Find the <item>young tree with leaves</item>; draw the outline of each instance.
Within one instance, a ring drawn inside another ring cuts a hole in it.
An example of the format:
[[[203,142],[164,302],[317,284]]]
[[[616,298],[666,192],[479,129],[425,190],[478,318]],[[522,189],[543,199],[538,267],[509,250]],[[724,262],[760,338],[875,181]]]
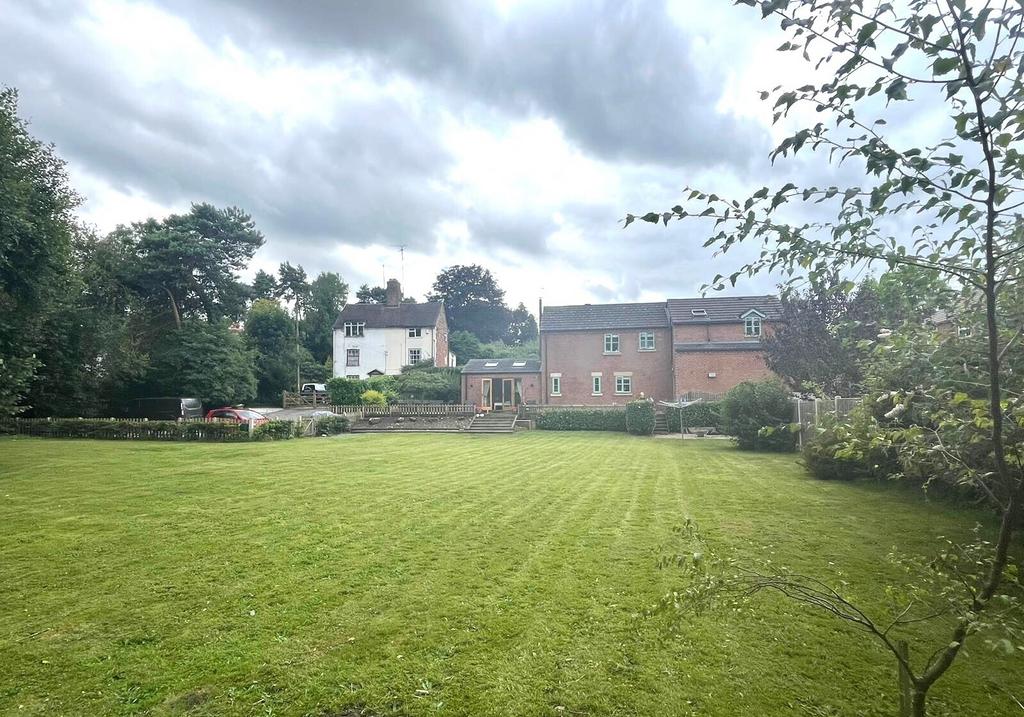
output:
[[[894,412],[914,401],[924,402],[942,430],[897,435],[904,462],[915,452],[928,466],[941,459],[944,469],[988,495],[1001,520],[993,539],[960,548],[966,559],[941,564],[957,578],[940,613],[930,616],[947,622],[951,634],[934,651],[908,652],[892,632],[923,618],[913,600],[887,625],[869,617],[835,589],[810,580],[763,574],[751,589],[772,589],[843,617],[872,635],[894,655],[904,679],[903,714],[925,715],[928,691],[951,668],[972,635],[1001,621],[1001,587],[1018,579],[1008,572],[1012,542],[1024,519],[1024,454],[1017,434],[1024,423],[1023,397],[1004,392],[1005,358],[1024,326],[1006,342],[999,326],[1008,292],[1020,281],[1024,242],[1024,155],[1017,148],[1024,135],[1024,47],[1024,6],[1016,2],[967,4],[965,0],[913,0],[897,7],[854,0],[800,2],[793,0],[740,1],[775,19],[789,38],[778,50],[799,53],[819,71],[830,71],[828,78],[796,88],[762,93],[762,99],[774,98],[775,120],[799,119],[805,107],[820,120],[785,137],[772,154],[773,161],[808,149],[864,168],[863,186],[762,188],[746,198],[732,200],[698,189],[689,191],[684,205],[625,219],[627,225],[638,218],[654,223],[698,217],[716,226],[705,244],[723,254],[740,245],[759,244],[760,254],[731,275],[712,279],[714,289],[766,270],[820,278],[838,266],[911,266],[941,275],[982,298],[986,397],[976,404],[967,397],[926,391],[894,395]],[[926,146],[906,146],[907,138],[887,133],[886,113],[892,106],[912,99],[946,106],[949,133]],[[786,220],[779,208],[798,201],[833,209],[835,221],[796,223]],[[983,440],[984,451],[958,443]],[[918,224],[907,232],[905,218],[918,217]]]

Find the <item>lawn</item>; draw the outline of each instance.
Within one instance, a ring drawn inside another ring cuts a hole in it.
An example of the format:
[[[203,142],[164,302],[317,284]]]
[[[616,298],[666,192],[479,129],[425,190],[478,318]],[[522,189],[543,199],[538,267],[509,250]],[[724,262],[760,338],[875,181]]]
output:
[[[8,439],[0,440],[0,714],[355,715],[361,706],[376,715],[894,715],[894,669],[876,646],[828,618],[769,596],[744,609],[689,618],[675,637],[645,613],[673,583],[673,573],[656,569],[674,527],[688,514],[698,520],[720,550],[741,556],[770,550],[794,568],[825,574],[830,561],[841,565],[866,601],[881,602],[877,578],[890,570],[883,558],[892,547],[921,553],[934,535],[964,536],[981,516],[892,488],[819,482],[806,477],[793,456],[743,454],[722,441],[684,442],[613,435],[532,432],[507,436],[363,435],[273,443],[211,445]],[[934,691],[934,715],[1021,715],[1013,697],[1024,700],[1024,664],[992,655],[979,643]]]

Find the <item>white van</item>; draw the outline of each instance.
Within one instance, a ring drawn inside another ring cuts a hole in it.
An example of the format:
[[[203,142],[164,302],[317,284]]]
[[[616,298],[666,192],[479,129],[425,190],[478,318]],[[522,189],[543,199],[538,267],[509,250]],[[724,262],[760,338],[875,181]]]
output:
[[[307,395],[312,394],[327,393],[327,389],[325,383],[306,383],[301,385],[301,394]]]

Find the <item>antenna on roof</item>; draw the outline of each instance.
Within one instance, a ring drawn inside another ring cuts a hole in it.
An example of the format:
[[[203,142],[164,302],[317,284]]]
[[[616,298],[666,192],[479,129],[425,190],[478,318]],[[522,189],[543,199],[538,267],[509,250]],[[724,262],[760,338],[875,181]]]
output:
[[[399,248],[400,252],[400,271],[401,281],[403,286],[405,285],[404,266],[404,251],[407,246],[403,244],[401,245],[391,245]]]

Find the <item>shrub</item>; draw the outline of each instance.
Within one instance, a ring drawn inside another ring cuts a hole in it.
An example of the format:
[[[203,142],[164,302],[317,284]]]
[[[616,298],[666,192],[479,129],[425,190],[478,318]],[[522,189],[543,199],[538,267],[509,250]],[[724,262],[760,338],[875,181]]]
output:
[[[271,420],[256,427],[253,432],[253,438],[256,440],[286,440],[295,437],[296,431],[296,426],[292,421],[280,420]]]
[[[796,435],[789,429],[793,411],[790,398],[782,384],[776,381],[767,380],[759,382],[743,382],[729,391],[721,402],[721,417],[724,431],[735,438],[739,448],[745,450],[761,450],[790,451],[795,449]]]
[[[247,426],[243,424],[199,421],[182,423],[171,421],[115,421],[99,419],[64,419],[42,420],[34,419],[8,423],[10,428],[22,434],[42,437],[147,440],[171,440],[245,441],[249,438]]]
[[[316,418],[315,427],[316,434],[321,435],[336,435],[345,432],[349,430],[349,421],[347,417],[338,415],[326,416]]]
[[[626,411],[614,409],[545,409],[538,413],[536,420],[537,429],[545,430],[586,431],[609,431],[626,432]]]
[[[370,389],[363,392],[360,396],[360,403],[364,405],[381,406],[387,406],[387,401],[385,395],[378,391]]]
[[[395,377],[395,385],[400,398],[413,401],[417,400],[453,402],[459,401],[461,391],[460,387],[461,375],[458,369],[448,368],[420,367],[407,367],[399,376]]]
[[[349,379],[342,377],[335,377],[328,380],[326,384],[332,404],[337,405],[358,405],[360,402],[360,397],[365,391],[369,390],[369,385],[367,381],[356,379]]]
[[[720,412],[720,401],[701,401],[689,405],[681,409],[667,409],[666,418],[669,432],[676,433],[680,432],[681,428],[706,427],[712,427],[721,432],[722,422]]]
[[[653,401],[646,399],[640,399],[631,402],[627,405],[625,413],[627,431],[631,434],[636,435],[653,435],[655,420],[655,410]]]
[[[826,414],[819,419],[817,429],[805,436],[802,457],[804,465],[814,477],[824,480],[851,480],[879,476],[884,472],[894,472],[897,467],[882,451],[875,451],[877,462],[867,455],[858,455],[852,452],[856,444],[866,445],[874,421],[866,407],[857,407],[844,422]]]
[[[370,377],[367,381],[368,388],[383,394],[387,403],[394,403],[398,398],[397,380],[395,376],[384,375]]]

